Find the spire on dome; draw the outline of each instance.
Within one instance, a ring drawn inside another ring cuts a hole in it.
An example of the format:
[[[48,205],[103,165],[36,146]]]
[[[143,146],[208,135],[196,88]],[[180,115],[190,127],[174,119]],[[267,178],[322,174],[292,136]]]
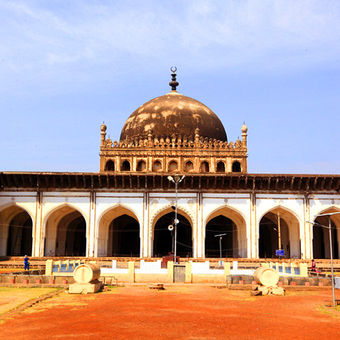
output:
[[[176,89],[179,84],[176,80],[176,74],[175,72],[177,71],[177,67],[174,66],[170,68],[171,73],[172,71],[171,77],[172,75],[172,81],[168,83],[171,87],[172,91],[176,91]]]

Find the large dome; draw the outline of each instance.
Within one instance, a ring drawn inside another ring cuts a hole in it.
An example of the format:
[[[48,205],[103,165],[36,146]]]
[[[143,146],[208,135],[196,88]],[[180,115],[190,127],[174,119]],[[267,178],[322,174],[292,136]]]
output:
[[[153,99],[147,102],[134,111],[127,120],[121,132],[120,140],[124,140],[127,138],[133,139],[137,137],[147,136],[150,131],[152,131],[152,136],[160,138],[170,137],[174,135],[178,136],[195,137],[195,129],[199,128],[199,136],[223,141],[227,141],[227,136],[223,126],[217,115],[206,106],[200,102],[192,98],[183,95],[174,90],[167,94]]]

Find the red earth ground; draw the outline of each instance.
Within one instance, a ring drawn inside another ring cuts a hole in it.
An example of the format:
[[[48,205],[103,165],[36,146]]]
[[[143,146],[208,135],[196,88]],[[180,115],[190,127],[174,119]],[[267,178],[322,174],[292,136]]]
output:
[[[109,292],[105,292],[94,295],[69,295],[64,293],[41,303],[21,313],[8,318],[0,325],[1,339],[7,339],[165,339],[314,339],[340,339],[340,312],[325,306],[325,302],[331,298],[331,289],[314,292],[288,292],[287,296],[250,297],[250,291],[239,291],[203,286],[188,285],[167,287],[164,291],[152,290],[145,286],[134,286],[114,288]],[[339,291],[336,298],[340,298]]]

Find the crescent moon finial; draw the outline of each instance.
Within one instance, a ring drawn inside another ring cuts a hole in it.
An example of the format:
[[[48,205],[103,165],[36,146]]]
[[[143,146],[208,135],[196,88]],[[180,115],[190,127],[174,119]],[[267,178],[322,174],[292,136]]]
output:
[[[172,66],[170,69],[171,73],[172,72],[171,76],[172,78],[171,82],[169,82],[169,84],[171,87],[172,91],[176,91],[176,89],[179,84],[176,80],[176,74],[175,72],[177,71],[177,67],[176,66]]]

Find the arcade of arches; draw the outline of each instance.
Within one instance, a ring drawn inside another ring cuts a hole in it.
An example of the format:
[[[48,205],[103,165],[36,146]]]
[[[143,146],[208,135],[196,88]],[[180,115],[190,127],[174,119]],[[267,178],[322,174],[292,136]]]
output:
[[[135,214],[128,209],[121,206],[117,206],[106,211],[100,219],[98,229],[97,256],[132,257],[141,257],[141,233],[139,221]],[[43,237],[44,241],[44,256],[85,256],[87,244],[87,224],[85,219],[79,211],[67,205],[63,205],[50,213],[46,218]],[[204,255],[208,258],[215,258],[220,256],[219,235],[223,234],[221,241],[222,257],[247,257],[247,246],[246,223],[241,215],[227,206],[212,213],[205,222],[204,239]],[[283,249],[287,258],[301,258],[301,243],[299,231],[299,219],[290,211],[280,207],[269,211],[260,219],[258,235],[258,253],[260,258],[274,258],[276,249]],[[33,227],[32,219],[26,210],[16,205],[12,205],[0,210],[0,256],[20,256],[32,254],[32,239]],[[151,256],[158,257],[167,255],[173,251],[173,232],[168,230],[168,226],[174,223],[174,209],[168,208],[162,212],[154,219],[151,243]],[[193,225],[190,217],[180,209],[178,215],[177,254],[182,257],[192,257],[194,244]],[[328,223],[328,217],[317,217],[314,221],[326,227],[320,227],[316,224],[311,226],[313,253],[314,258],[330,258]],[[331,217],[333,258],[340,259],[340,214]],[[337,212],[337,209],[329,209],[323,213]],[[279,229],[280,231],[280,245],[279,242]]]
[[[104,171],[109,172],[115,172],[116,168],[115,167],[115,162],[112,160],[108,160],[105,164]],[[147,170],[146,160],[138,160],[135,171],[142,172]],[[201,173],[210,173],[210,168],[208,161],[202,161],[200,165],[199,169]],[[222,161],[218,161],[216,164],[216,173],[226,173],[226,168],[225,163]],[[183,168],[183,172],[191,172],[195,169],[192,161],[186,161]],[[155,160],[152,165],[152,172],[158,172],[162,170],[162,164],[159,160]],[[178,165],[177,161],[170,161],[168,165],[168,172],[174,172],[178,170]],[[121,166],[121,171],[132,171],[131,166],[129,160],[124,160]],[[241,172],[241,163],[235,160],[232,164],[232,172]]]

